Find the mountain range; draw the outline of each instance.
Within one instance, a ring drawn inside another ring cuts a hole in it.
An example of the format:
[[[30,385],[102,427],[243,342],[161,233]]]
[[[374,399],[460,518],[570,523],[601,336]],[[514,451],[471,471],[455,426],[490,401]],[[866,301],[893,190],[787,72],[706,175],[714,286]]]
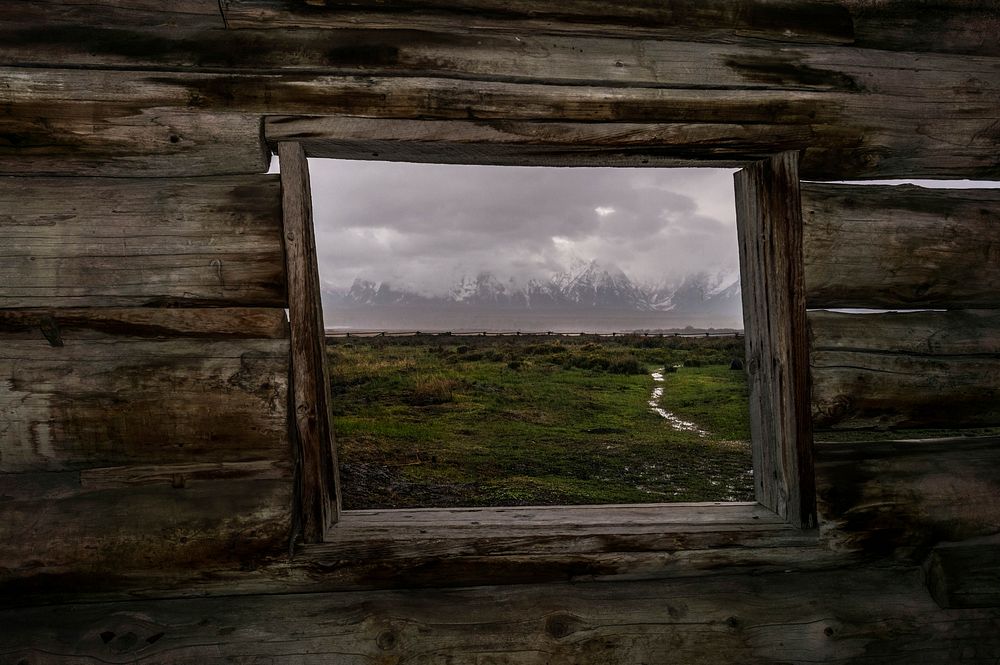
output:
[[[385,282],[356,279],[349,289],[323,288],[324,309],[367,307],[421,307],[506,310],[602,311],[669,312],[677,314],[739,316],[741,299],[738,273],[728,272],[713,274],[705,272],[689,275],[679,282],[644,285],[636,283],[618,267],[591,261],[543,280],[534,279],[519,281],[513,278],[502,280],[488,271],[460,277],[446,293],[435,295],[421,294],[415,290]]]

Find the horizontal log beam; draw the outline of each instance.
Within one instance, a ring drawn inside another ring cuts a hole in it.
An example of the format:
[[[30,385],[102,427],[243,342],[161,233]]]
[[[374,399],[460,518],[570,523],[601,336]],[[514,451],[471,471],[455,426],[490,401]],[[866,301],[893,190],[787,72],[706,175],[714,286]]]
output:
[[[841,0],[820,5],[795,2],[674,0],[667,2],[598,3],[591,0],[575,0],[554,5],[532,1],[474,0],[447,3],[440,0],[411,0],[388,7],[376,0],[363,0],[345,5],[292,4],[275,0],[227,0],[223,10],[230,28],[416,28],[424,30],[452,29],[505,32],[671,38],[699,41],[729,41],[748,37],[788,43],[849,44],[878,49],[1000,55],[1000,48],[987,37],[1000,25],[1000,16],[990,0],[975,0],[958,4],[944,0],[922,3],[919,10],[910,5]]]
[[[763,2],[756,0],[738,5],[722,0],[703,2],[691,0],[602,4],[588,0],[575,0],[554,5],[521,1],[508,3],[493,0],[446,3],[434,0],[398,3],[391,8],[376,2],[355,2],[348,6],[310,6],[276,2],[272,0],[229,0],[224,6],[224,14],[230,28],[313,28],[336,29],[359,27],[384,29],[415,27],[424,30],[447,28],[469,31],[537,32],[550,34],[647,36],[711,41],[750,37],[795,43],[848,43],[854,39],[849,12],[835,5],[810,7],[794,2]]]
[[[215,178],[123,179],[103,178],[0,178],[0,232],[9,242],[0,263],[0,308],[144,305],[246,305],[283,307],[286,303],[284,265],[281,237],[280,183],[277,176],[259,175]]]
[[[830,548],[860,552],[871,557],[892,556],[918,563],[924,561],[933,546],[942,541],[959,541],[1000,532],[1000,503],[996,499],[1000,491],[1000,441],[997,437],[961,438],[923,441],[886,441],[815,444],[818,509],[824,539]]]
[[[96,339],[103,339],[107,335],[123,335],[131,337],[193,337],[202,338],[287,339],[289,335],[287,317],[282,309],[258,308],[128,308],[52,308],[12,310],[0,310],[0,333],[5,333],[4,339],[36,339],[43,337],[56,346],[60,345],[62,331],[73,331],[74,336],[82,338],[89,333]]]
[[[61,346],[54,346],[40,334],[25,340],[23,333],[0,334],[0,375],[7,379],[0,387],[0,472],[63,470],[130,464],[246,461],[284,459],[290,454],[287,427],[288,339],[245,339],[227,340],[198,338],[156,339],[110,335],[99,337],[90,330],[78,335],[71,329],[60,333]]]
[[[797,125],[809,139],[793,148],[803,148],[802,174],[806,179],[911,176],[991,177],[1000,173],[997,74],[996,59],[888,53],[874,61],[864,50],[818,47],[792,53],[767,47],[695,45],[685,42],[657,42],[654,72],[602,54],[594,72],[580,67],[580,52],[554,59],[527,52],[510,36],[507,56],[488,56],[474,42],[441,38],[429,45],[384,35],[381,50],[444,49],[452,55],[421,56],[431,65],[349,65],[344,69],[323,65],[324,74],[263,72],[240,74],[4,69],[10,106],[7,134],[0,138],[0,172],[74,172],[91,167],[93,172],[142,174],[146,168],[178,172],[261,170],[264,162],[239,158],[249,144],[253,115],[341,115],[406,119],[445,119],[514,121],[679,123],[733,125],[735,141],[745,140],[751,124]],[[202,122],[188,142],[183,132],[164,131],[167,116]],[[206,132],[212,134],[216,152],[181,163],[181,147],[205,150]],[[688,62],[692,49],[706,49],[704,72],[666,63]],[[609,44],[598,40],[607,53],[632,52],[631,41]],[[242,132],[246,145],[238,149],[224,138]],[[71,148],[76,152],[67,162],[56,159]],[[933,130],[927,131],[928,117],[936,119]]]
[[[1000,425],[1000,312],[990,310],[974,312],[924,312],[869,314],[809,312],[811,335],[812,412],[814,425],[820,429],[895,428],[943,427],[952,428]]]
[[[189,0],[164,4],[107,0],[83,4],[70,0],[42,0],[28,3],[9,3],[0,9],[0,25],[44,28],[99,27],[159,33],[161,41],[187,29],[268,29],[410,29],[479,33],[502,33],[670,38],[692,41],[727,42],[749,38],[789,44],[852,44],[869,48],[909,51],[999,55],[1000,51],[989,35],[995,33],[1000,17],[990,0],[922,2],[918,11],[909,5],[893,3],[874,4],[860,0],[839,0],[818,5],[792,0],[775,1],[757,0],[735,3],[724,0],[672,0],[668,2],[599,3],[592,0],[572,0],[554,5],[538,1],[465,0],[451,3],[438,0],[409,0],[388,6],[376,0],[361,0],[345,4],[290,3],[277,0],[229,0],[219,5],[208,0]],[[146,54],[157,42],[149,36],[132,47],[133,58]],[[37,30],[38,44],[65,41],[56,29],[48,36]],[[79,38],[89,38],[81,29]]]
[[[928,189],[912,186],[858,186],[803,183],[802,190],[805,233],[806,288],[810,308],[845,307],[896,308],[1000,308],[1000,194],[1000,190]]]
[[[290,468],[260,469],[179,466],[163,466],[155,473],[148,469],[95,471],[73,484],[67,474],[0,474],[0,593],[0,597],[16,594],[57,594],[68,595],[126,587],[151,576],[180,585],[192,582],[192,570],[204,575],[213,571],[258,566],[286,556],[291,525],[292,480]],[[47,492],[25,496],[25,485],[32,481]]]
[[[730,575],[699,579],[652,582],[529,585],[434,591],[278,595],[56,606],[1,611],[0,653],[5,662],[46,662],[52,653],[83,662],[122,661],[171,662],[179,658],[208,665],[263,660],[286,662],[301,660],[304,649],[314,661],[352,663],[430,661],[581,664],[686,663],[697,665],[730,661],[750,664],[802,662],[852,663],[862,654],[887,665],[909,665],[917,652],[922,665],[954,664],[957,645],[966,645],[989,661],[1000,648],[1000,635],[993,629],[1000,616],[995,609],[943,613],[923,589],[918,568],[897,568],[761,575]]]
[[[342,117],[289,117],[271,116],[265,122],[265,139],[273,147],[282,141],[295,141],[303,146],[310,157],[440,163],[560,166],[687,166],[692,165],[739,166],[751,160],[764,158],[782,148],[796,148],[808,144],[811,133],[805,126],[711,124],[506,122],[502,121],[423,121]]]
[[[1000,535],[993,535],[960,542],[943,543],[934,547],[925,567],[927,585],[938,604],[945,608],[1000,607]]]

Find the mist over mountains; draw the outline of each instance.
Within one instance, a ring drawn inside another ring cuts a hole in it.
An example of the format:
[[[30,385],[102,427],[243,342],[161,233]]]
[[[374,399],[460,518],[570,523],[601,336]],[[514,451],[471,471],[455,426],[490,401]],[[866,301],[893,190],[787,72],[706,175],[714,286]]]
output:
[[[544,279],[519,280],[516,276],[498,276],[486,271],[470,276],[459,276],[445,293],[429,294],[385,281],[357,279],[347,290],[324,286],[323,301],[325,311],[374,309],[407,311],[432,310],[445,319],[450,313],[470,314],[474,312],[556,314],[585,321],[588,316],[616,315],[620,318],[630,313],[670,313],[670,321],[681,322],[685,316],[703,326],[706,321],[716,321],[722,327],[737,325],[741,318],[741,298],[738,271],[690,274],[676,283],[638,284],[617,266],[590,260]]]

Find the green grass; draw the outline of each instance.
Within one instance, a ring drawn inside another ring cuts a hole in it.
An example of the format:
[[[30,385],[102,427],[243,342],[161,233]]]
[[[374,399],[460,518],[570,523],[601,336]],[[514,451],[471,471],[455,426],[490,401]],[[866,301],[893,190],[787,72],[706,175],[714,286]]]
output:
[[[752,492],[744,372],[727,369],[732,358],[742,356],[743,339],[490,337],[351,338],[333,340],[328,347],[334,402],[334,424],[341,461],[345,508],[624,503],[675,501],[749,500]],[[675,430],[647,405],[654,385],[650,370],[687,361],[701,367],[685,367],[666,377],[663,407],[713,433],[710,438]]]
[[[744,339],[631,337],[597,338],[546,336],[493,337],[426,336],[340,339],[328,343],[336,436],[340,457],[344,508],[376,508],[580,504],[752,500],[746,375],[728,367],[732,358],[742,358]],[[816,441],[856,441],[998,433],[995,429],[820,432]],[[658,406],[710,433],[709,437],[674,429],[647,404],[655,385],[665,388]],[[680,366],[657,385],[649,373],[657,368]]]

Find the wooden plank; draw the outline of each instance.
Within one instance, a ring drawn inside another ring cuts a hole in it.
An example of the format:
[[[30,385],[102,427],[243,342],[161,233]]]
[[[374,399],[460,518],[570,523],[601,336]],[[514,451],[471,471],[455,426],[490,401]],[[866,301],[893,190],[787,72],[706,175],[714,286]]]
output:
[[[444,661],[480,663],[612,665],[642,663],[682,663],[700,665],[734,662],[750,665],[817,662],[845,664],[869,661],[892,665],[953,665],[959,652],[968,663],[989,663],[1000,653],[1000,636],[995,629],[1000,613],[986,608],[942,613],[922,587],[920,570],[912,567],[759,575],[725,575],[708,578],[652,582],[519,585],[453,590],[279,595],[53,606],[1,611],[0,658],[4,663],[105,662],[196,662],[211,665],[238,662],[418,663]]]
[[[104,178],[0,178],[0,231],[9,242],[0,265],[0,308],[177,304],[285,306],[284,270],[280,234],[280,185],[277,176],[256,176],[143,180]]]
[[[960,437],[934,440],[816,443],[816,471],[819,512],[824,536],[831,548],[863,552],[870,557],[889,556],[921,563],[934,545],[941,541],[959,541],[1000,532],[1000,503],[996,499],[1000,490],[1000,440],[996,437]]]
[[[735,175],[735,185],[748,377],[749,381],[751,430],[756,495],[759,502],[797,526],[815,526],[811,420],[809,414],[809,372],[802,258],[802,233],[797,154],[787,152],[745,168]]]
[[[573,0],[556,5],[533,2],[506,2],[474,0],[448,3],[435,1],[401,2],[388,9],[384,4],[365,0],[349,5],[304,6],[265,0],[228,0],[223,7],[230,28],[313,28],[336,29],[358,27],[386,29],[413,28],[424,30],[447,28],[476,31],[587,35],[622,35],[688,39],[692,41],[724,41],[739,37],[751,37],[796,43],[849,43],[853,38],[850,16],[844,9],[833,5],[810,7],[794,2],[763,2],[756,0],[738,5],[723,0],[619,3],[612,4]]]
[[[189,176],[266,172],[270,157],[260,141],[260,114],[227,112],[223,105],[208,109],[199,98],[174,87],[149,85],[147,73],[130,72],[41,69],[12,67],[0,69],[0,99],[5,109],[5,123],[0,135],[0,175],[86,175],[102,177]]]
[[[938,604],[945,608],[1000,607],[1000,534],[957,542],[942,543],[934,547],[925,568],[927,585]]]
[[[33,36],[37,50],[51,50],[69,40],[53,28],[78,26],[81,41],[91,40],[91,52],[115,52],[115,46],[86,33],[84,28],[114,28],[124,32],[157,29],[161,42],[180,29],[230,28],[295,29],[311,28],[334,29],[353,28],[443,30],[484,33],[501,32],[666,38],[694,41],[726,42],[747,38],[790,44],[853,44],[876,49],[999,55],[1000,51],[989,36],[997,31],[998,11],[989,0],[923,2],[918,12],[910,5],[891,3],[874,4],[860,0],[841,0],[818,5],[790,0],[779,2],[762,0],[734,3],[724,0],[675,0],[668,2],[597,3],[590,0],[575,0],[557,5],[529,1],[467,0],[458,3],[426,0],[393,3],[392,8],[374,0],[343,4],[289,3],[276,0],[228,0],[218,6],[210,0],[195,0],[165,5],[148,2],[78,2],[74,0],[40,0],[5,4],[0,10],[0,24],[39,27]],[[132,45],[132,57],[147,56],[158,44],[151,36]],[[119,38],[119,44],[129,44],[128,38]],[[52,34],[46,34],[39,28],[47,26]]]
[[[941,84],[965,85],[954,91],[958,99],[972,99],[973,94],[996,100],[998,63],[994,57],[882,52],[843,46],[798,46],[794,48],[752,40],[721,44],[682,39],[567,36],[534,33],[474,34],[454,30],[420,31],[407,28],[391,30],[249,30],[154,34],[96,26],[85,35],[77,28],[71,29],[58,60],[13,29],[0,58],[23,65],[138,68],[245,73],[297,72],[333,76],[414,76],[486,81],[681,89],[819,91],[860,95],[925,96]],[[62,31],[54,26],[47,31],[46,39],[57,40]]]
[[[326,585],[368,588],[407,586],[451,586],[550,581],[699,575],[728,565],[757,567],[796,566],[807,559],[819,566],[843,563],[841,556],[815,550],[816,534],[797,529],[759,504],[677,504],[671,505],[428,510],[342,511],[339,523],[327,533],[326,543],[304,546],[296,555],[293,567]]]
[[[1000,190],[929,189],[913,186],[858,186],[811,183],[803,184],[807,300],[810,307],[931,308],[988,308],[1000,305]]]
[[[285,459],[288,454],[287,421],[288,339],[218,339],[206,338],[156,339],[97,334],[90,331],[78,336],[72,329],[61,332],[62,346],[54,347],[40,334],[24,340],[22,333],[0,334],[0,375],[7,378],[0,386],[0,472],[66,470],[127,464],[221,462]]]
[[[325,349],[325,334],[312,215],[312,206],[308,165],[302,147],[294,143],[282,143],[277,146],[281,169],[284,242],[287,269],[291,331],[292,408],[294,412],[299,461],[299,502],[302,520],[302,538],[304,542],[321,542],[328,527],[337,521],[340,502],[338,469],[330,412],[330,391]]]
[[[812,132],[804,126],[715,124],[605,123],[556,123],[489,121],[422,121],[341,117],[292,117],[272,116],[265,121],[265,138],[272,147],[283,141],[297,141],[311,157],[441,163],[516,165],[632,166],[740,166],[750,158],[763,158],[778,149],[806,145]]]
[[[811,311],[807,314],[810,331],[810,348],[816,351],[848,351],[946,357],[957,356],[986,356],[1000,354],[1000,310],[955,310],[944,311],[892,312],[857,314],[823,311]]]
[[[70,331],[82,340],[89,333],[96,339],[104,339],[108,334],[136,337],[170,337],[269,339],[287,339],[289,335],[287,319],[284,310],[267,308],[150,308],[125,307],[121,308],[62,308],[10,310],[0,310],[0,333],[5,333],[5,339],[38,339],[40,335],[55,346],[60,346],[62,331]]]
[[[467,0],[456,2],[424,0],[395,3],[391,9],[376,0],[363,0],[346,5],[290,4],[272,0],[227,0],[223,9],[230,28],[412,28],[435,31],[447,27],[475,31],[674,38],[696,41],[729,41],[745,37],[765,39],[769,42],[851,44],[878,49],[1000,55],[997,44],[989,39],[1000,23],[995,5],[989,0],[923,2],[918,11],[913,5],[846,0],[816,4],[759,1],[735,3],[726,0],[610,3],[574,0],[556,5],[529,1]]]
[[[291,527],[292,480],[288,469],[268,474],[203,469],[193,474],[189,465],[161,468],[160,473],[176,479],[172,482],[137,482],[124,476],[113,482],[107,473],[90,486],[78,486],[72,494],[22,498],[0,502],[0,588],[3,593],[70,592],[106,585],[110,588],[121,587],[124,580],[148,575],[190,579],[192,570],[211,575],[212,571],[263,565],[286,555]],[[0,473],[0,495],[9,478]]]
[[[914,56],[874,70],[870,59],[858,61],[856,75],[866,82],[866,92],[839,90],[789,90],[779,75],[773,88],[713,89],[709,80],[696,88],[634,87],[630,84],[553,86],[542,78],[531,84],[500,81],[457,82],[453,79],[402,76],[366,77],[299,74],[227,74],[101,71],[9,68],[0,71],[9,86],[3,90],[11,113],[0,146],[0,173],[71,172],[87,169],[107,175],[148,173],[154,167],[162,173],[251,170],[250,163],[231,151],[224,136],[213,136],[215,149],[208,161],[184,160],[169,136],[184,144],[183,136],[166,131],[156,122],[163,114],[205,119],[199,131],[207,131],[218,117],[261,115],[344,115],[408,119],[543,120],[562,122],[628,122],[797,125],[808,127],[812,134],[801,161],[802,176],[817,179],[906,176],[991,178],[1000,173],[1000,161],[995,146],[1000,137],[997,91],[988,82],[996,79],[996,63],[989,59],[936,56],[945,60],[930,61]],[[772,66],[780,73],[788,65],[764,57],[755,76],[765,76]],[[123,123],[140,132],[117,138],[100,136]],[[143,126],[167,146],[147,144],[141,130]],[[265,162],[256,159],[254,169],[262,170]],[[942,88],[952,91],[945,99],[938,93]],[[927,129],[927,118],[937,119],[932,129]],[[59,162],[69,147],[76,152]],[[745,142],[748,129],[735,134]]]
[[[285,460],[266,460],[247,462],[224,462],[125,466],[83,469],[72,471],[49,471],[0,474],[0,495],[3,501],[21,501],[64,498],[91,491],[153,485],[163,485],[175,488],[184,488],[201,483],[209,483],[219,480],[273,480],[291,477],[291,459]]]
[[[809,322],[812,333],[810,362],[813,380],[812,411],[814,427],[829,429],[946,427],[950,428],[1000,425],[1000,311],[975,311],[856,314],[809,312]]]
[[[873,48],[914,51],[933,51],[1000,56],[1000,44],[989,36],[1000,30],[1000,10],[993,0],[963,0],[959,3],[948,0],[932,0],[915,6],[907,3],[872,3],[865,0],[838,0],[838,4],[848,8],[851,12],[856,44]]]

